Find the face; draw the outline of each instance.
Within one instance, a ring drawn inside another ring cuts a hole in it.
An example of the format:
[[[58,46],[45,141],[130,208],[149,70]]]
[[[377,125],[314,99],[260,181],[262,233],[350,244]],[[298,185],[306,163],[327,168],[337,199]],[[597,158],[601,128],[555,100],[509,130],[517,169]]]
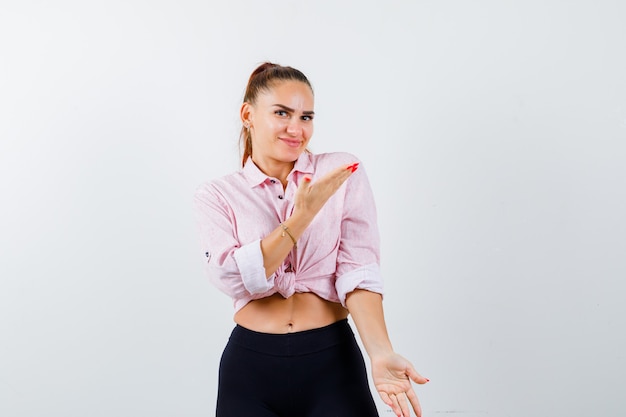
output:
[[[289,80],[276,83],[269,89],[261,93],[254,104],[244,103],[242,107],[241,116],[244,123],[249,122],[252,141],[252,159],[258,166],[268,174],[280,167],[290,170],[297,159],[306,148],[313,133],[313,117],[314,99],[313,94],[309,86],[302,82]]]

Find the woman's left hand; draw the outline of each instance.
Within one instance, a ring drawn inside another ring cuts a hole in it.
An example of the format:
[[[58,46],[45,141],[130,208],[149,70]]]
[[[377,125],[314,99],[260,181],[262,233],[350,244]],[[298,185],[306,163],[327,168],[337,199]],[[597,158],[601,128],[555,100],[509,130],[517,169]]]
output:
[[[430,380],[422,376],[415,370],[410,362],[398,354],[392,352],[378,357],[371,358],[373,382],[380,396],[384,403],[391,407],[395,414],[400,417],[410,417],[410,411],[409,404],[414,411],[417,417],[421,417],[421,409],[418,398],[412,387],[411,380],[418,384],[424,384]]]

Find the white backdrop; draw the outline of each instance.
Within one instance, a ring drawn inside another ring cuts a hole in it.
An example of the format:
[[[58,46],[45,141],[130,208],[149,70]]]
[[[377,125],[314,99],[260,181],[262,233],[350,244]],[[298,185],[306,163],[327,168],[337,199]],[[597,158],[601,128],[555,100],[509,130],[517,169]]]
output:
[[[255,1],[146,0],[66,1],[1,0],[0,11],[0,414],[4,417],[213,416],[219,356],[233,324],[231,302],[205,280],[192,209],[193,190],[203,181],[238,169],[238,108],[249,73],[264,59],[297,67],[310,77],[316,92],[316,133],[311,144],[314,152],[349,151],[363,159],[378,201],[388,324],[396,350],[408,357],[431,382],[417,389],[427,416],[496,417],[615,416],[625,409],[626,247],[626,4],[621,0]],[[382,416],[391,414],[379,401]]]

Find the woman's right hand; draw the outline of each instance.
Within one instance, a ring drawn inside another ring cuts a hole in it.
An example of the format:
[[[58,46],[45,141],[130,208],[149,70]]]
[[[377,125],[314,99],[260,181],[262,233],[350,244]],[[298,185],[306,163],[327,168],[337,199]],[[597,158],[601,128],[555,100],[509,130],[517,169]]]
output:
[[[263,255],[263,265],[268,278],[279,268],[292,248],[292,239],[296,243],[304,231],[331,196],[333,195],[358,167],[358,163],[344,165],[335,169],[314,182],[308,177],[303,178],[294,195],[294,213],[271,233],[261,240],[261,251]],[[289,233],[289,238],[285,238],[285,233]]]
[[[359,163],[354,163],[349,165],[344,165],[333,170],[328,173],[314,182],[311,182],[311,177],[305,177],[299,185],[294,197],[294,213],[304,216],[312,220],[328,200],[355,171],[358,167]]]

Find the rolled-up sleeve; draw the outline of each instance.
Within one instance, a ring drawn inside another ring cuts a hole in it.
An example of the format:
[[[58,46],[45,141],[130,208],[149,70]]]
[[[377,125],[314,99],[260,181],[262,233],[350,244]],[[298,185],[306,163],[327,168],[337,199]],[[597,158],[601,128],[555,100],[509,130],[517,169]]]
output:
[[[347,180],[341,228],[341,236],[337,259],[336,280],[335,287],[341,303],[345,306],[346,296],[357,288],[383,294],[383,282],[380,270],[380,240],[377,222],[377,214],[373,194],[365,171],[361,163],[359,169]]]
[[[265,293],[274,287],[273,276],[267,280],[260,245],[260,239],[242,245],[237,238],[235,228],[236,220],[232,211],[221,197],[218,191],[214,189],[208,184],[204,184],[197,189],[194,198],[197,225],[200,233],[200,242],[204,259],[205,270],[210,281],[220,290],[234,299],[240,299],[251,295]]]

